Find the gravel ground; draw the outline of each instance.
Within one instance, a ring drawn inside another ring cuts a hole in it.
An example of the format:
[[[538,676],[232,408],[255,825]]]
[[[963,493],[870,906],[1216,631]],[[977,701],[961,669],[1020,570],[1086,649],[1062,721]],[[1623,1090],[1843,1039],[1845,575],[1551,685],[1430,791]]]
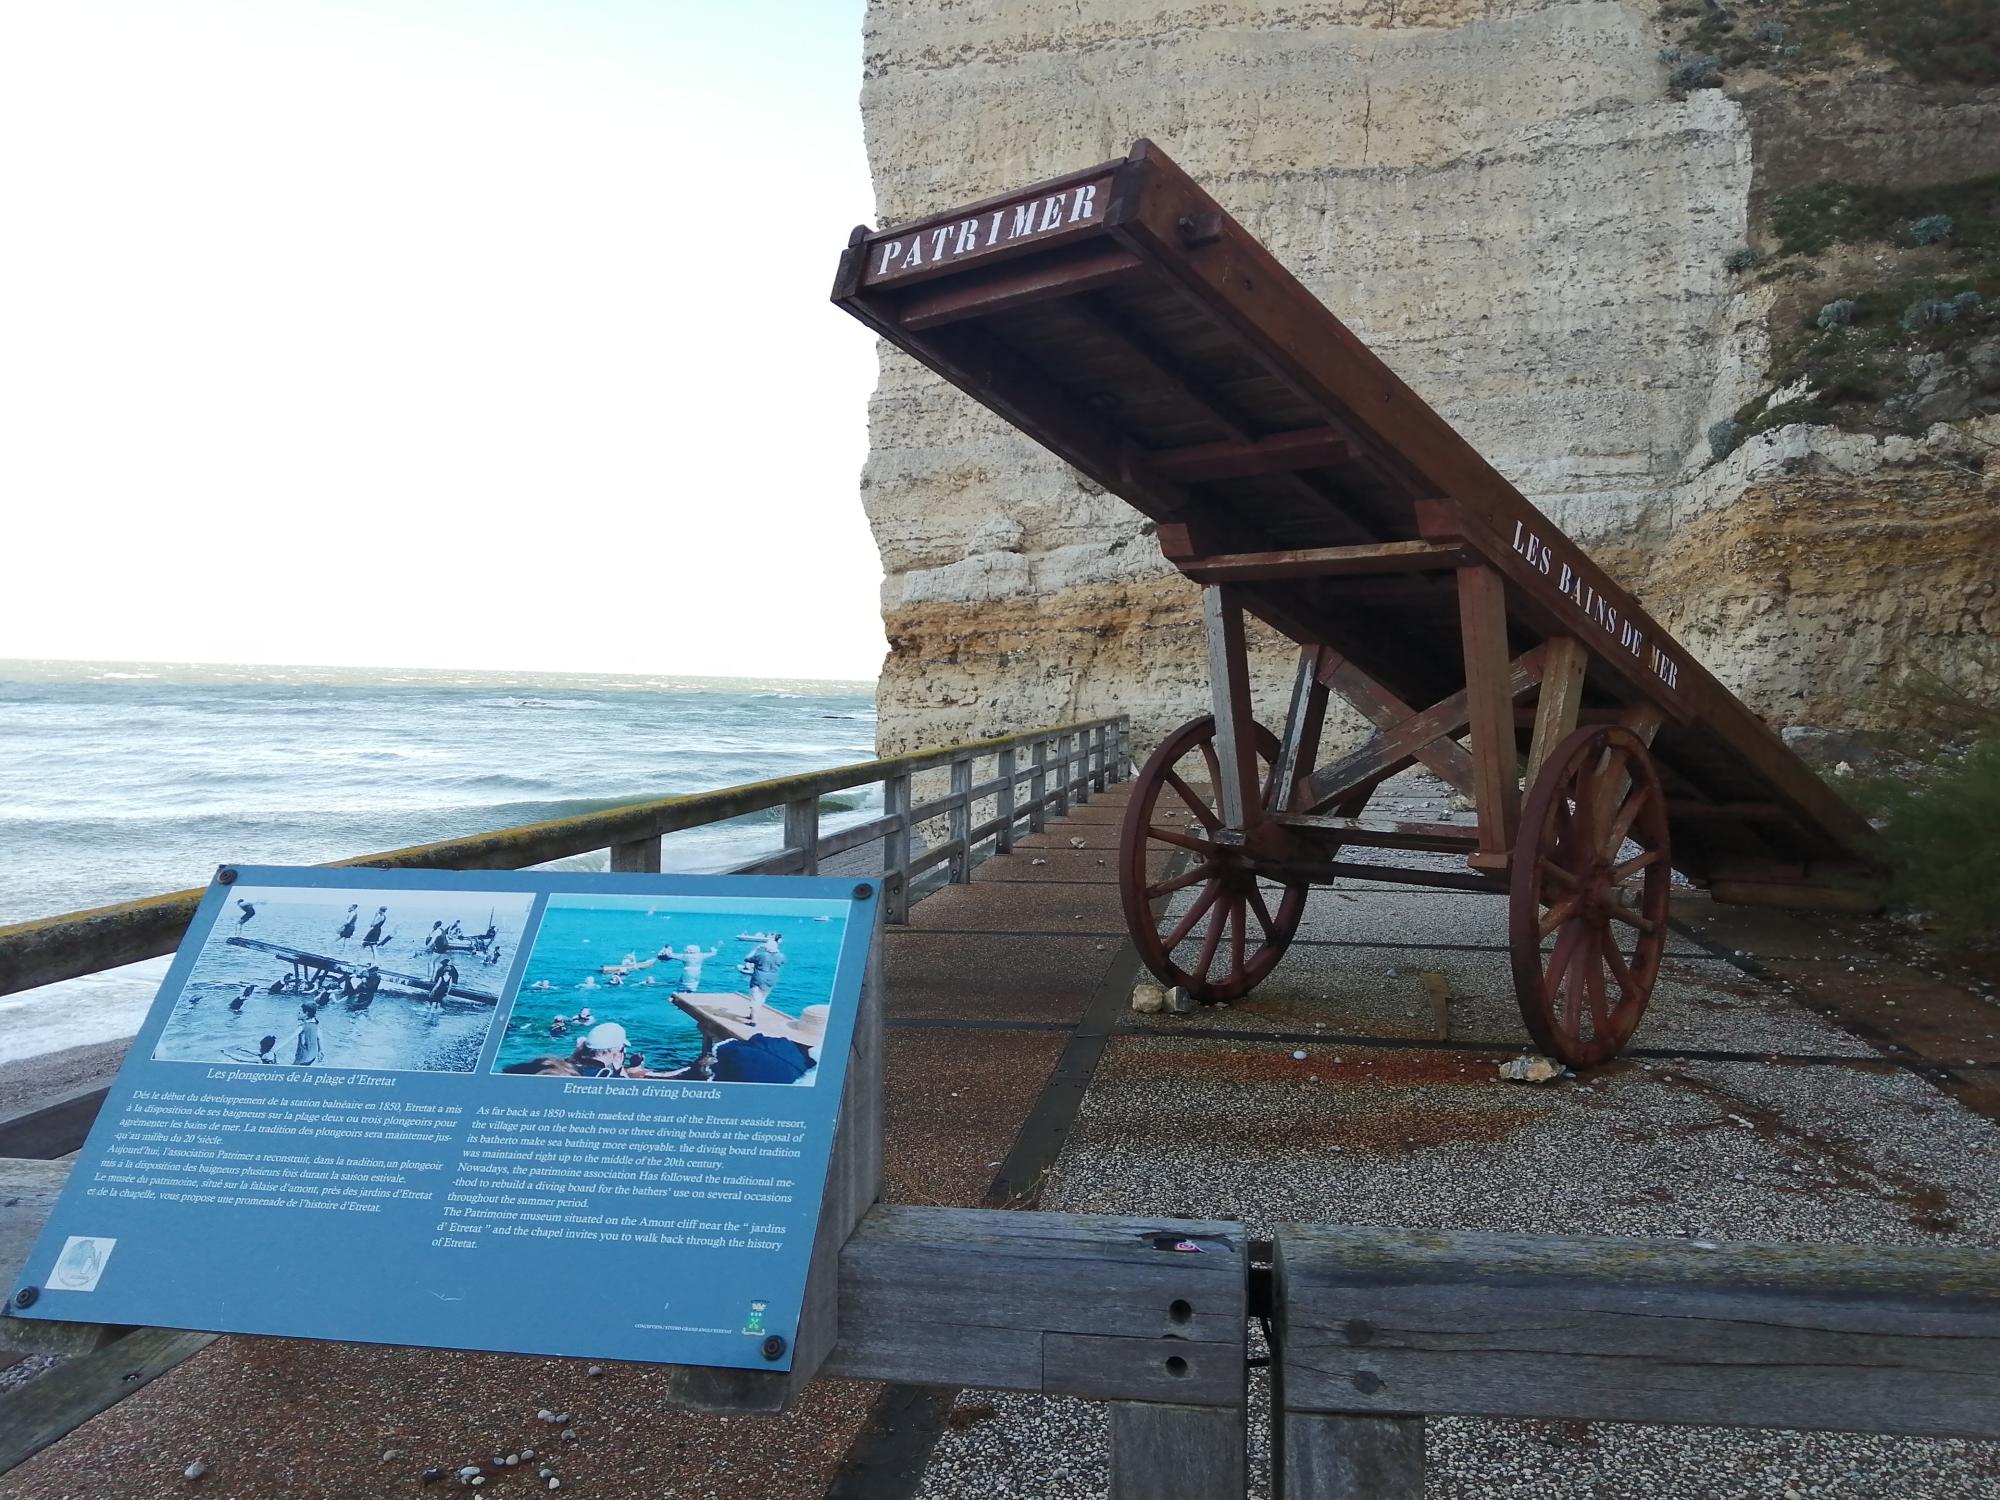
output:
[[[1133,1018],[1142,1028],[1180,1033],[1121,1037],[1110,1046],[1043,1200],[1048,1209],[1243,1218],[1260,1235],[1289,1220],[1547,1233],[2000,1246],[2000,1129],[1774,987],[1680,939],[1636,1045],[1762,1054],[1754,1062],[1637,1058],[1544,1089],[1499,1083],[1492,1053],[1368,1041],[1435,1037],[1418,973],[1436,970],[1451,982],[1453,1040],[1518,1040],[1498,897],[1377,888],[1315,891],[1302,933],[1328,944],[1296,948],[1255,996],[1226,1010]],[[1477,1497],[1892,1497],[1963,1500],[2000,1495],[2000,1444],[1773,1431],[1450,1419],[1428,1424],[1428,1497]],[[1096,1497],[1106,1492],[1105,1409],[1089,1402],[967,1393],[934,1456],[921,1493],[928,1500],[973,1493]],[[1202,1037],[1217,1030],[1311,1033],[1339,1034],[1337,1044]],[[1267,1436],[1254,1435],[1253,1494],[1264,1492]]]

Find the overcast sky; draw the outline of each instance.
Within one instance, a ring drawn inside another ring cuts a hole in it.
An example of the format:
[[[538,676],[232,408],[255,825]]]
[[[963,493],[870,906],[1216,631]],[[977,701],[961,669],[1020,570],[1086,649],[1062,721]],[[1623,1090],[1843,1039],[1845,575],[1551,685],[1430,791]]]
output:
[[[825,299],[849,227],[873,214],[858,117],[861,0],[56,0],[0,6],[0,412],[0,498],[8,563],[0,589],[0,656],[872,677],[880,660],[879,565],[857,497],[873,344]]]

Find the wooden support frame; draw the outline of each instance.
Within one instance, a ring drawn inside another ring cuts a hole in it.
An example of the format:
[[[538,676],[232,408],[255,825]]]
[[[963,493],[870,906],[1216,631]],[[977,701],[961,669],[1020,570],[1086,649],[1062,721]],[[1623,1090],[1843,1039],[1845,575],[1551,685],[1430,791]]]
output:
[[[1532,787],[1544,762],[1555,747],[1578,726],[1589,652],[1576,637],[1562,636],[1545,643],[1544,669],[1536,703],[1531,744],[1523,779],[1526,787]]]
[[[1410,708],[1343,660],[1328,678],[1332,687],[1380,726],[1381,731],[1362,746],[1311,775],[1297,810],[1320,813],[1359,787],[1418,762],[1463,793],[1477,797],[1478,784],[1470,756],[1452,738],[1469,727],[1472,712],[1469,689],[1456,693],[1421,711]],[[1505,665],[1506,731],[1512,735],[1512,701],[1540,683],[1544,650],[1538,647]]]
[[[1326,428],[1313,428],[1256,439],[1226,441],[1161,450],[1143,460],[1156,475],[1175,483],[1191,483],[1295,473],[1303,470],[1344,465],[1352,460],[1352,449],[1344,438]]]
[[[1316,760],[1328,702],[1328,689],[1320,675],[1326,649],[1308,644],[1300,649],[1278,764],[1272,778],[1266,810],[1275,813],[1291,809],[1304,776]]]
[[[1474,798],[1479,826],[1479,849],[1468,858],[1480,868],[1503,869],[1509,860],[1520,816],[1519,762],[1509,679],[1509,654],[1505,586],[1499,574],[1483,564],[1461,568],[1457,575],[1462,654],[1464,659],[1470,751],[1474,769]]]
[[[1253,718],[1241,598],[1232,586],[1211,585],[1203,589],[1203,613],[1208,648],[1212,703],[1216,729],[1214,744],[1219,764],[1217,795],[1223,827],[1247,834],[1261,819],[1262,810],[1253,727]]]
[[[1174,559],[1185,575],[1202,584],[1321,578],[1387,576],[1406,573],[1449,570],[1464,565],[1472,555],[1462,547],[1420,541],[1248,553],[1195,556]]]

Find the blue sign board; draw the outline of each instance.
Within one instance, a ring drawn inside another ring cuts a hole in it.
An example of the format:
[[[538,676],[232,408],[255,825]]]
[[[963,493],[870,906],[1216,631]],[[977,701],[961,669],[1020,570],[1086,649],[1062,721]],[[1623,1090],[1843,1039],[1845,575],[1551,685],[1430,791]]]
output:
[[[873,886],[835,879],[237,867],[210,886],[15,1291],[16,1314],[37,1318],[773,1370],[789,1367],[874,923]]]

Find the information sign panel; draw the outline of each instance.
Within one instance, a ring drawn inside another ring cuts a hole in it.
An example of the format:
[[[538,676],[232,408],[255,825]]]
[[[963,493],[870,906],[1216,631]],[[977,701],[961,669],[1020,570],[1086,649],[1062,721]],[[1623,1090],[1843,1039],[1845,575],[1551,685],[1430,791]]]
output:
[[[16,1316],[768,1370],[789,1370],[872,935],[874,884],[832,879],[238,867],[221,871],[205,897],[11,1300]]]

